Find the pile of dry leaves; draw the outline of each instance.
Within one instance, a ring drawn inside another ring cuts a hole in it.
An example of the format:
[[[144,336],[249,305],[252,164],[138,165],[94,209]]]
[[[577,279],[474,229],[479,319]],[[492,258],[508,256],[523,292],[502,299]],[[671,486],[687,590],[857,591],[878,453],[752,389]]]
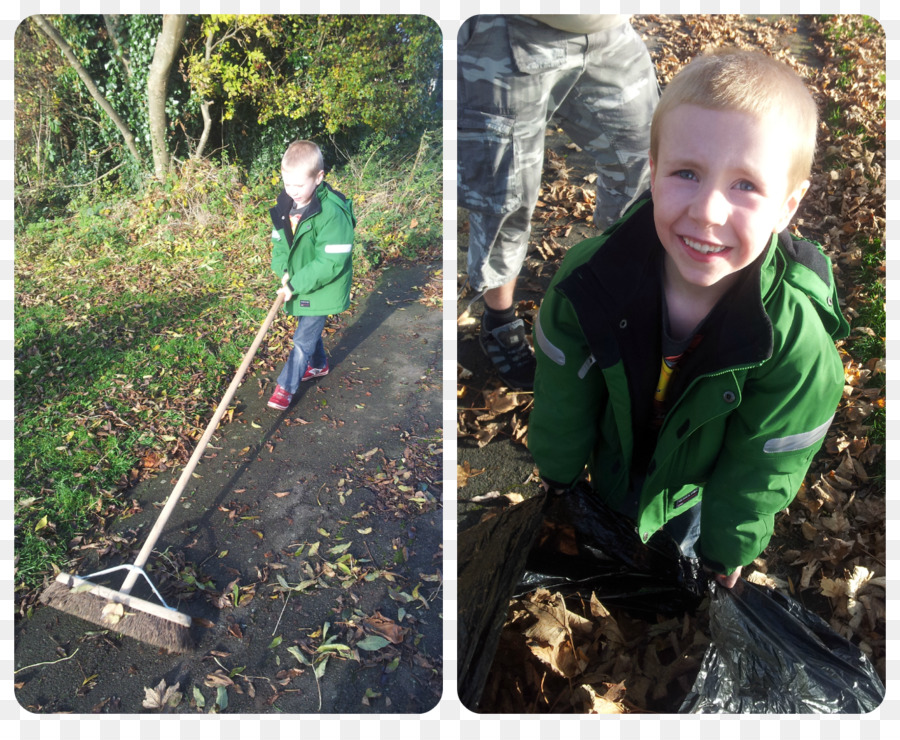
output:
[[[633,24],[646,38],[663,86],[691,58],[707,47],[727,44],[764,49],[794,66],[813,88],[823,115],[812,184],[794,223],[803,235],[819,241],[832,258],[845,315],[854,327],[852,337],[875,332],[858,321],[860,302],[871,299],[871,289],[858,280],[864,242],[883,244],[885,221],[885,38],[876,25],[859,16],[757,18],[749,16],[633,16]],[[829,622],[834,630],[861,647],[870,656],[882,680],[885,675],[885,493],[883,445],[870,442],[873,410],[884,407],[885,360],[853,358],[851,342],[838,344],[845,366],[845,391],[828,438],[794,503],[778,517],[771,545],[745,572],[747,579],[785,591]],[[540,591],[511,603],[499,650],[480,705],[482,711],[551,712],[671,711],[677,709],[697,671],[708,642],[703,607],[694,615],[648,623],[609,611],[595,598],[588,604],[566,603],[560,595]],[[559,238],[569,236],[574,223],[590,223],[594,195],[589,176],[574,172],[559,153],[548,150],[541,194],[533,223],[532,245],[525,269],[533,276],[552,274],[566,250]],[[458,434],[485,446],[501,434],[525,445],[532,396],[495,385],[479,388],[464,368],[458,368]],[[458,486],[485,472],[463,464],[458,471]],[[532,321],[537,305],[520,304],[519,314]],[[459,327],[461,340],[475,330],[464,315]],[[825,23],[841,31],[825,33]]]
[[[561,594],[540,589],[526,597],[512,602],[491,672],[488,677],[479,707],[484,712],[621,713],[676,711],[693,683],[708,645],[706,607],[702,606],[696,614],[666,619],[661,617],[653,623],[631,617],[623,611],[607,609],[594,595],[588,604],[566,602]]]

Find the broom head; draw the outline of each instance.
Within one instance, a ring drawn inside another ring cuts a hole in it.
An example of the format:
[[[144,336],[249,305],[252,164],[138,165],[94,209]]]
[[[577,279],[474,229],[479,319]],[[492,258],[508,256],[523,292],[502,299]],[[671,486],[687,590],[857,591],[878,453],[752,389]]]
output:
[[[191,618],[173,609],[126,594],[65,573],[60,573],[55,580],[40,596],[40,601],[51,607],[144,642],[174,653],[188,652],[194,645],[190,634]]]

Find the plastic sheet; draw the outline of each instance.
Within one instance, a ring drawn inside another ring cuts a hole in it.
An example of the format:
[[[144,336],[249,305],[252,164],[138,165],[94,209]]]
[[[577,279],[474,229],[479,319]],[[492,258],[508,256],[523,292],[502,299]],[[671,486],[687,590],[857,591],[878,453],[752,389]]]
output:
[[[785,594],[740,580],[732,590],[711,583],[710,622],[711,644],[704,657],[700,672],[680,711],[687,713],[863,713],[874,710],[884,699],[885,689],[872,664],[860,649],[834,632],[826,622]]]
[[[589,599],[594,592],[608,605],[620,606],[633,613],[674,615],[695,608],[705,591],[705,579],[700,575],[697,562],[682,558],[675,542],[662,531],[644,545],[636,531],[634,522],[603,504],[585,483],[561,496],[541,494],[458,533],[458,624],[457,628],[459,693],[462,703],[475,712],[494,657],[511,598],[541,587]],[[565,533],[567,543],[561,549],[547,532]]]
[[[461,702],[473,711],[477,711],[477,706],[495,654],[511,597],[541,523],[545,497],[539,496],[507,509],[498,515],[460,532],[457,541],[457,592],[458,691]]]

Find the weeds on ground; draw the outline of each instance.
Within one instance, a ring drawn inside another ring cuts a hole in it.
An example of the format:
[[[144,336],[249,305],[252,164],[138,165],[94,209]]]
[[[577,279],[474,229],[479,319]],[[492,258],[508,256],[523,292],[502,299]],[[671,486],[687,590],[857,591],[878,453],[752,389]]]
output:
[[[848,297],[849,317],[853,331],[846,345],[847,351],[861,367],[884,362],[886,327],[885,251],[882,239],[884,226],[885,99],[884,94],[885,73],[880,73],[877,80],[861,70],[872,51],[868,41],[878,39],[883,43],[884,32],[874,18],[862,15],[830,15],[819,17],[819,28],[830,57],[835,60],[839,73],[825,85],[825,119],[829,135],[823,158],[826,166],[841,174],[841,191],[862,197],[870,193],[881,193],[880,208],[870,213],[862,209],[840,214],[841,218],[855,227],[849,238],[849,251],[853,257]],[[883,404],[875,404],[869,422],[871,426],[870,439],[874,445],[885,442],[886,413]],[[881,372],[873,372],[869,385],[883,382],[883,367]]]

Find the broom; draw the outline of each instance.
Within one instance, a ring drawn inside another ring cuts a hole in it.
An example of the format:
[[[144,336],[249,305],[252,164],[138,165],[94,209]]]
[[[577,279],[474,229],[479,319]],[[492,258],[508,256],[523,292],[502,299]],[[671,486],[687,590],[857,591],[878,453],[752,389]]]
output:
[[[61,572],[41,595],[39,600],[44,604],[155,646],[177,653],[188,651],[193,645],[190,630],[192,618],[167,605],[143,569],[162,531],[246,372],[264,336],[285,299],[280,292],[213,416],[133,564],[123,564],[82,578]],[[86,578],[94,578],[120,570],[129,571],[122,585],[116,590],[92,583]],[[162,605],[137,598],[130,593],[140,575],[146,580]]]

